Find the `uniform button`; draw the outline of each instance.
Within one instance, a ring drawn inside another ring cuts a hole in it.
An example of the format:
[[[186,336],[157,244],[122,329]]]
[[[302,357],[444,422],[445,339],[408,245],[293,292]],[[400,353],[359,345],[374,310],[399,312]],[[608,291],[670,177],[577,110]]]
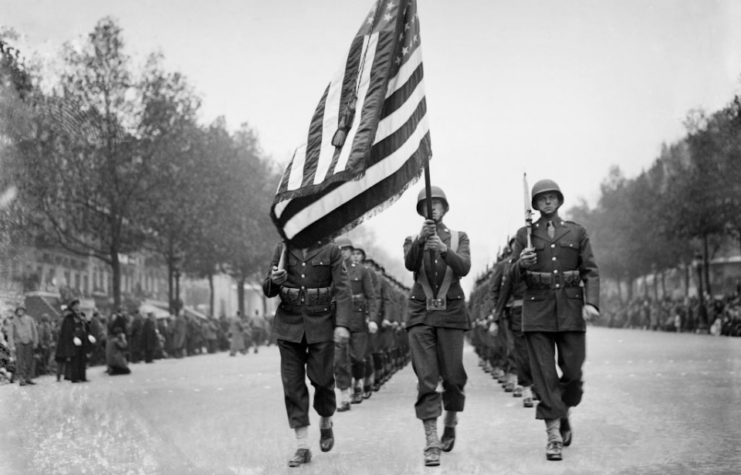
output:
[[[305,278],[305,274],[301,274],[301,277],[304,278]]]
[[[435,260],[436,265],[438,262],[438,260]]]
[[[555,286],[556,288],[560,288],[560,284],[556,284]]]
[[[323,263],[321,260],[319,264],[322,265]]]
[[[301,289],[304,290],[305,290],[305,286],[301,286]]]
[[[558,259],[556,257],[552,257],[552,261],[556,261]]]
[[[303,264],[302,262],[302,266],[306,266],[306,265],[305,261]]]
[[[558,270],[554,270],[553,273],[556,274],[558,273]]]
[[[305,301],[303,297],[301,300],[302,303]]]
[[[555,248],[555,244],[551,244],[550,248],[551,246],[551,248]]]

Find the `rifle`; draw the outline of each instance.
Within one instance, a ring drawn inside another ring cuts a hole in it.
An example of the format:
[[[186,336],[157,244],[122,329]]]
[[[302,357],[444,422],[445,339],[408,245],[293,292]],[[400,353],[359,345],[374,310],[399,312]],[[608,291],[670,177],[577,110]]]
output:
[[[524,205],[525,217],[527,232],[527,246],[529,249],[532,248],[532,215],[533,213],[531,201],[529,194],[529,188],[527,180],[527,175],[525,172],[523,175],[524,193]]]

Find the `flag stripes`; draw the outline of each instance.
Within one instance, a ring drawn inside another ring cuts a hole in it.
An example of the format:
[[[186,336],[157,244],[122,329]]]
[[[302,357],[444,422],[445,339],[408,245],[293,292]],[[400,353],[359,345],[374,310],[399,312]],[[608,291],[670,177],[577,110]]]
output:
[[[301,246],[347,231],[369,217],[379,212],[399,198],[409,185],[417,180],[431,155],[431,147],[424,86],[424,78],[416,0],[379,0],[355,37],[341,69],[326,88],[312,118],[306,145],[298,147],[280,182],[270,215],[283,238]],[[332,139],[347,108],[347,104],[354,104],[354,119],[350,120],[343,147],[332,146]]]

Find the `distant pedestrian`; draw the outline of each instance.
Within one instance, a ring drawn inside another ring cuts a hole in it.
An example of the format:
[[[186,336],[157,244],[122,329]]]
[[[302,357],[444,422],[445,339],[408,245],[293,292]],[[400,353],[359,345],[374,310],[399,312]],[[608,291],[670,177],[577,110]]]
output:
[[[241,313],[238,311],[236,316],[231,319],[229,328],[230,342],[230,356],[235,356],[237,352],[244,354],[246,350],[244,339],[244,326],[241,317]]]
[[[37,327],[39,339],[38,351],[40,364],[37,369],[37,375],[48,374],[49,370],[49,363],[51,355],[52,345],[52,329],[50,321],[50,317],[48,313],[44,313],[41,318],[41,322]]]
[[[153,363],[156,349],[159,344],[157,330],[157,325],[154,313],[149,312],[143,324],[141,341],[142,345],[142,350],[144,357],[145,363]]]

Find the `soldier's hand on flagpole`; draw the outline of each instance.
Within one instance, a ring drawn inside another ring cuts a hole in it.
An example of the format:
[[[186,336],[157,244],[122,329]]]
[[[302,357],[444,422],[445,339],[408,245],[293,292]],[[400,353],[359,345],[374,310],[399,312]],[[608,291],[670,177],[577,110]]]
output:
[[[346,344],[350,338],[350,334],[347,328],[343,327],[336,327],[334,331],[334,340],[336,344],[342,345]]]
[[[369,333],[371,334],[375,334],[378,330],[378,326],[375,322],[371,321],[368,326],[369,328]]]
[[[429,237],[436,234],[436,226],[435,221],[431,219],[426,219],[424,223],[419,235],[419,239],[422,241],[427,241]]]
[[[533,248],[525,248],[520,254],[519,262],[520,268],[527,269],[533,266],[537,261],[537,257]]]
[[[599,312],[594,306],[590,304],[585,304],[582,310],[582,315],[585,321],[586,322],[590,322],[595,319],[599,318]]]
[[[287,272],[285,269],[279,270],[277,266],[274,266],[271,272],[271,280],[273,284],[279,285],[283,284],[287,279]]]
[[[448,251],[447,247],[442,240],[438,235],[433,235],[427,238],[427,248],[437,252],[444,253]]]

